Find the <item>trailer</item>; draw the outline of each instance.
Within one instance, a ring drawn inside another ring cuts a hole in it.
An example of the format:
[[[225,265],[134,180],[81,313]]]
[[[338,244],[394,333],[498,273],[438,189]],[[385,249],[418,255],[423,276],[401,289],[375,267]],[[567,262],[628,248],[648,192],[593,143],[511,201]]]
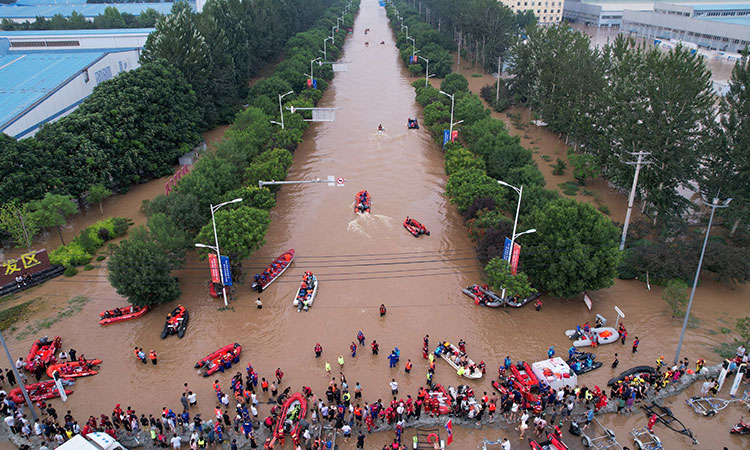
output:
[[[603,426],[595,417],[590,426],[589,430],[591,430],[588,434],[581,428],[583,445],[587,448],[593,448],[597,450],[604,450],[612,448],[622,450],[623,448],[617,441],[613,430]]]
[[[695,445],[699,444],[699,442],[691,430],[684,426],[682,422],[674,416],[670,408],[660,405],[653,401],[651,405],[642,405],[642,408],[647,412],[647,416],[654,414],[656,415],[657,421],[663,424],[668,428],[680,434],[682,434],[690,438]]]
[[[635,429],[630,433],[633,437],[635,447],[640,450],[660,450],[664,448],[659,438],[655,434],[644,427],[640,429]]]

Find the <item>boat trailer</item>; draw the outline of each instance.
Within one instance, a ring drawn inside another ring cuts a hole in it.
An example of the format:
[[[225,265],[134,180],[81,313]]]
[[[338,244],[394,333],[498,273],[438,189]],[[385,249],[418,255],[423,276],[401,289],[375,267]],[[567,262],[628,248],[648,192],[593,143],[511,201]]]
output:
[[[683,423],[674,416],[670,408],[660,405],[653,401],[651,405],[642,405],[642,407],[646,412],[648,417],[655,413],[657,421],[663,424],[668,428],[680,434],[682,434],[690,438],[694,444],[699,444],[699,442],[691,430],[685,427]]]

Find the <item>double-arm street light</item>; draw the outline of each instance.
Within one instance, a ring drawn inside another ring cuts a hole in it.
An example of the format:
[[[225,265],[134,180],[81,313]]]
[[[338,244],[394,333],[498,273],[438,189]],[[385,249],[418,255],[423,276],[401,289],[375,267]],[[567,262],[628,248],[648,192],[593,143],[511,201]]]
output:
[[[425,79],[425,86],[429,85],[428,84],[428,79],[433,76],[435,75],[433,74],[429,74],[429,59],[425,58],[420,55],[418,57],[426,62]]]
[[[224,276],[221,267],[221,258],[215,221],[215,212],[222,207],[228,204],[238,203],[244,200],[242,198],[238,198],[216,205],[210,205],[215,242],[215,246],[197,243],[194,245],[199,248],[207,248],[215,251],[217,255],[217,261],[219,268],[220,279],[222,286],[222,292],[225,306],[228,306]]]
[[[449,134],[449,138],[452,142],[453,137],[452,133],[454,125],[459,125],[457,124],[463,123],[463,120],[453,123],[454,114],[455,98],[455,94],[449,94],[441,90],[440,93],[447,96],[451,99],[451,106],[450,121]]]
[[[282,95],[283,94],[278,94],[281,122],[271,121],[270,122],[274,124],[280,125],[283,130],[284,128],[284,118],[282,104],[282,99],[286,96],[294,93],[294,91],[290,91]]]
[[[328,40],[334,41],[332,36],[330,36],[325,39],[324,40],[324,48],[322,51],[324,55],[323,58],[325,61],[327,58],[327,48],[326,44]]]
[[[512,260],[513,250],[514,244],[516,239],[522,235],[536,232],[536,229],[531,229],[524,231],[520,233],[516,233],[517,226],[521,203],[523,190],[523,185],[519,188],[500,180],[496,180],[499,184],[508,187],[512,189],[519,195],[516,214],[515,216],[512,234],[510,246],[509,265]],[[500,298],[505,299],[506,289],[504,286]]]

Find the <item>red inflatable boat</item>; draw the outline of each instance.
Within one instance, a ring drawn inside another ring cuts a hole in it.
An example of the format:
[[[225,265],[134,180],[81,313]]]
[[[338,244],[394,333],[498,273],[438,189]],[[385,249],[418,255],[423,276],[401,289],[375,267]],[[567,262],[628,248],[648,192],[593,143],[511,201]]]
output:
[[[569,450],[569,447],[553,434],[548,432],[547,440],[539,442],[532,440],[530,444],[531,449],[536,450]]]
[[[428,391],[428,397],[425,401],[425,409],[429,411],[433,414],[437,414],[441,415],[450,414],[452,411],[452,398],[441,384],[437,384],[434,390]]]
[[[354,212],[367,213],[371,212],[371,195],[365,190],[364,190],[357,193],[355,197],[355,203]]]
[[[50,363],[54,363],[56,360],[56,353],[61,347],[61,339],[59,336],[50,341],[44,342],[42,339],[35,341],[28,354],[26,360],[26,369],[31,372],[34,372],[38,366],[47,367]]]
[[[528,388],[532,388],[538,384],[538,380],[532,371],[528,363],[524,362],[517,362],[519,363],[510,366],[511,373],[517,381]]]
[[[102,312],[98,315],[102,318],[98,321],[100,325],[105,325],[113,323],[125,321],[137,318],[142,316],[149,310],[149,306],[136,306],[130,305]]]
[[[256,274],[256,278],[252,285],[252,289],[258,292],[262,292],[265,289],[286,271],[294,259],[295,255],[295,249],[289,249],[277,258],[268,266],[262,274]]]
[[[242,348],[241,344],[235,343],[227,345],[207,356],[196,363],[194,368],[205,368],[206,370],[203,374],[204,378],[218,371],[223,371],[228,364],[230,368],[232,364],[238,362]]]
[[[296,392],[291,395],[284,403],[273,431],[274,441],[278,439],[282,430],[285,436],[290,436],[299,432],[299,421],[305,416],[307,408],[307,401],[302,393]]]
[[[426,227],[414,219],[407,216],[403,224],[406,229],[415,237],[418,237],[423,234],[429,236],[430,234],[429,230],[426,229]]]
[[[49,377],[53,379],[53,373],[57,370],[62,378],[74,378],[93,375],[95,375],[99,372],[93,367],[100,365],[102,361],[98,359],[84,361],[73,361],[62,363],[52,364],[47,368],[46,372]]]
[[[58,397],[60,395],[55,385],[55,380],[48,380],[42,382],[29,385],[26,385],[27,392],[32,402],[36,403],[42,400],[46,400]],[[25,403],[25,399],[21,391],[21,387],[17,387],[8,393],[9,397],[17,404],[21,404]],[[65,389],[66,394],[71,394],[72,391]]]

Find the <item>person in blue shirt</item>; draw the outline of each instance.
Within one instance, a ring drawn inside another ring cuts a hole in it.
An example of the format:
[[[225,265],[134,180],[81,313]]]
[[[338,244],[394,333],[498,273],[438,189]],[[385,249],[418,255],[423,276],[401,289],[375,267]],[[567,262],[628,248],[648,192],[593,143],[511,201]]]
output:
[[[507,371],[508,368],[509,369],[512,363],[511,358],[508,356],[507,355],[504,361],[504,365]]]
[[[548,353],[548,358],[552,358],[555,354],[555,351],[553,346],[551,346],[548,350],[547,355]]]

